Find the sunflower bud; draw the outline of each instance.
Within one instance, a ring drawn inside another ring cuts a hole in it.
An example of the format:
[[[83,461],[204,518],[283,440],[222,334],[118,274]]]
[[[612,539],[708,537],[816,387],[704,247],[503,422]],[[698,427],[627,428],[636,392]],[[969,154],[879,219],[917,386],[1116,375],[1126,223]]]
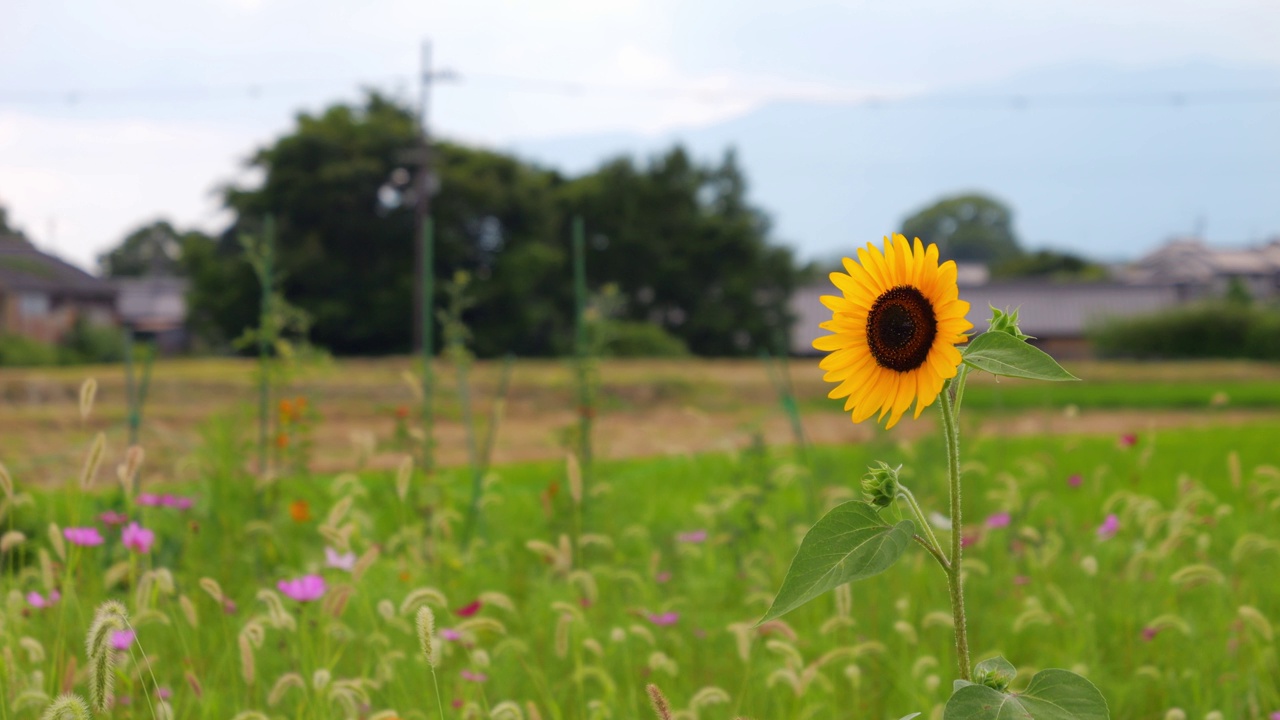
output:
[[[1032,337],[1022,333],[1019,326],[1019,310],[1015,309],[1011,312],[1006,312],[992,306],[990,306],[993,315],[989,322],[989,332],[1004,332],[1024,341]]]
[[[891,467],[882,461],[878,461],[878,467],[870,467],[862,482],[862,488],[868,497],[868,501],[879,507],[887,507],[893,503],[900,490],[898,475],[901,465],[897,467]]]

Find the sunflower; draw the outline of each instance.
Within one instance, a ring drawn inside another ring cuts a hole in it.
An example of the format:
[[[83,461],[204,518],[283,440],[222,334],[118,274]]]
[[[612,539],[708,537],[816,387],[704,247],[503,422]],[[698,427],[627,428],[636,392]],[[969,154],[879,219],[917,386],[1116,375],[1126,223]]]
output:
[[[962,358],[955,346],[966,341],[965,332],[974,327],[965,319],[970,303],[958,299],[957,268],[952,260],[939,265],[937,245],[930,244],[926,250],[918,238],[912,247],[903,235],[894,235],[892,241],[885,237],[883,253],[871,243],[857,251],[859,263],[844,258],[845,273],[835,272],[829,276],[843,296],[823,296],[820,301],[833,312],[833,318],[819,327],[834,333],[814,340],[813,347],[829,353],[820,363],[826,382],[839,383],[828,397],[846,398],[845,411],[851,411],[853,422],[861,422],[879,410],[879,420],[890,415],[886,428],[892,428],[915,400],[915,418],[938,397],[946,380],[956,376]]]

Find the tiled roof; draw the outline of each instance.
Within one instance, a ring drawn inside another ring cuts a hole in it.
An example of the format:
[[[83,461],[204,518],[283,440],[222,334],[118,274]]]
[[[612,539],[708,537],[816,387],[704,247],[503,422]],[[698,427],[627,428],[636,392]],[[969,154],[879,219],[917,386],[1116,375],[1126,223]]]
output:
[[[0,236],[0,290],[29,291],[109,298],[114,296],[117,290],[108,282],[94,276],[56,257],[41,252],[25,240],[10,236]]]
[[[1092,323],[1107,317],[1119,317],[1150,313],[1176,305],[1178,301],[1176,287],[1169,285],[1134,285],[1114,283],[1061,283],[1018,281],[963,288],[959,296],[972,306],[967,317],[977,333],[985,331],[990,314],[989,306],[1005,309],[1020,308],[1020,326],[1026,334],[1045,339],[1057,337],[1081,337]],[[791,309],[796,318],[791,335],[792,351],[812,354],[812,340],[827,333],[818,324],[830,319],[832,313],[819,302],[820,295],[839,293],[826,283],[799,289],[792,296]]]

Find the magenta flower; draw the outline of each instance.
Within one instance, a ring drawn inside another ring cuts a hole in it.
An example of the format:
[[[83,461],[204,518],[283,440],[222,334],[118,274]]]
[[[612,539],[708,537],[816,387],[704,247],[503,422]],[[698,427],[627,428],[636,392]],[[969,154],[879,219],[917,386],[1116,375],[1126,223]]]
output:
[[[160,504],[164,506],[181,510],[185,510],[191,508],[194,502],[191,498],[180,496],[175,496],[166,494],[160,497]]]
[[[1011,522],[1011,514],[1004,512],[989,516],[986,520],[985,523],[988,528],[993,529],[1008,527]]]
[[[72,527],[63,529],[63,534],[66,539],[73,544],[80,546],[95,546],[103,544],[104,540],[96,527]]]
[[[153,531],[143,528],[136,522],[132,522],[122,530],[122,540],[124,545],[129,549],[141,554],[148,554],[155,539],[155,535]]]
[[[294,600],[301,602],[307,602],[316,600],[323,596],[326,590],[325,580],[320,575],[307,575],[293,580],[283,580],[278,582],[277,587],[284,594]]]
[[[135,631],[130,629],[119,631],[113,631],[110,640],[111,644],[114,649],[123,651],[128,650],[134,641],[136,636]]]
[[[162,686],[157,689],[157,696],[162,700],[167,700],[171,698],[173,693],[171,689],[167,687]]]
[[[1119,442],[1120,446],[1126,448],[1131,447],[1136,444],[1137,440],[1136,434],[1130,433],[1126,433],[1119,438]]]
[[[349,572],[353,571],[357,559],[354,552],[348,552],[344,554],[340,554],[335,550],[329,547],[325,547],[326,566],[342,570]]]
[[[708,537],[708,531],[704,529],[679,533],[676,536],[677,541],[683,543],[702,543],[706,541]]]
[[[123,513],[117,512],[112,510],[108,510],[100,514],[98,518],[104,525],[113,526],[122,525],[128,521],[128,517]]]
[[[1142,630],[1142,636],[1145,641],[1149,642],[1155,639],[1159,632],[1157,628],[1147,627]]]
[[[1280,711],[1276,711],[1271,713],[1269,717],[1270,719],[1271,720],[1280,720]]]
[[[655,581],[660,584],[664,584],[668,582],[672,579],[672,575],[670,571],[662,571],[657,573],[655,577]]]
[[[161,506],[184,510],[189,509],[193,504],[193,499],[185,497],[171,495],[169,494],[159,495],[148,493],[141,493],[137,499],[137,504],[150,507],[157,507]]]
[[[39,593],[34,591],[30,592],[26,597],[29,604],[38,609],[42,609],[50,607],[60,600],[60,594],[56,589],[52,591],[47,599]]]
[[[1120,525],[1117,516],[1113,514],[1109,514],[1101,525],[1097,529],[1097,535],[1103,539],[1108,539],[1115,535],[1119,529]]]
[[[1070,487],[1080,487],[1083,481],[1081,474],[1073,474],[1068,477],[1067,482]]]
[[[460,640],[462,636],[458,631],[451,628],[444,628],[439,631],[440,636],[447,641],[456,641]]]
[[[652,623],[658,626],[670,626],[676,624],[679,619],[679,614],[675,612],[666,612],[659,614],[652,614],[648,615],[648,620]]]
[[[465,669],[460,672],[461,677],[465,680],[472,682],[482,683],[488,680],[487,675],[470,671],[470,670]]]

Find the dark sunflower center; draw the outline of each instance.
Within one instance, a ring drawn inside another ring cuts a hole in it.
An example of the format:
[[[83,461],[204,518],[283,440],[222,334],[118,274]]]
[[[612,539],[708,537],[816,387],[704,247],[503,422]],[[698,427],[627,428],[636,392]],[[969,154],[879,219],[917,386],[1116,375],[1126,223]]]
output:
[[[924,364],[937,333],[937,321],[932,305],[917,288],[903,284],[880,295],[869,312],[867,322],[867,340],[870,350],[878,365],[887,369],[903,372],[914,370]]]

